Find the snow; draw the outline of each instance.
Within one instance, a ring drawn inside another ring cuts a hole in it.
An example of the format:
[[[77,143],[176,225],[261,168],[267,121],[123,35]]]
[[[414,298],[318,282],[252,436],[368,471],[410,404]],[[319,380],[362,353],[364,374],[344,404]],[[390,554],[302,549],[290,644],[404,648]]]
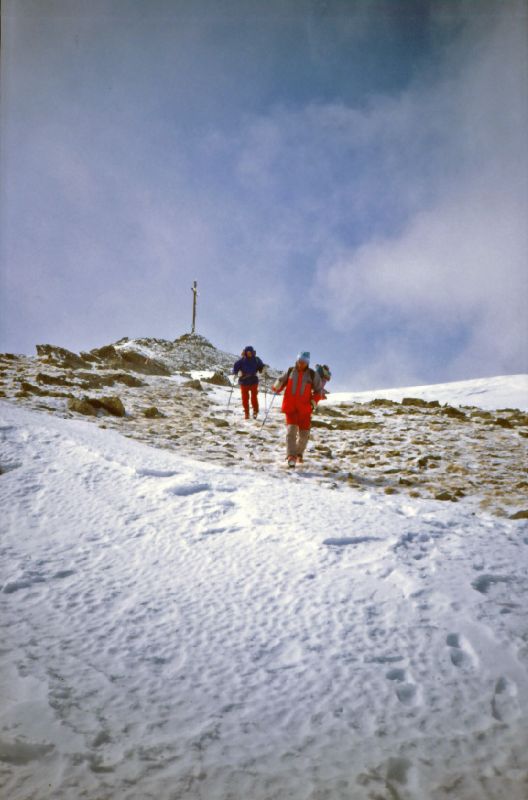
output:
[[[306,472],[280,475],[208,463],[132,440],[88,422],[61,418],[0,402],[2,532],[0,542],[0,787],[9,799],[165,800],[362,800],[525,799],[528,795],[528,621],[528,522],[493,516],[468,503],[451,503],[318,483]],[[479,381],[472,405],[500,397],[500,406],[523,406],[492,381]],[[407,389],[401,395],[427,396]]]
[[[385,399],[400,402],[406,397],[411,397],[426,400],[437,400],[442,403],[449,403],[453,405],[473,406],[488,410],[507,408],[515,408],[528,412],[528,375],[520,374],[481,379],[477,379],[425,386],[417,386],[394,389],[385,389],[351,393],[347,392],[332,393],[329,399],[332,403],[351,402],[365,402],[376,399]]]

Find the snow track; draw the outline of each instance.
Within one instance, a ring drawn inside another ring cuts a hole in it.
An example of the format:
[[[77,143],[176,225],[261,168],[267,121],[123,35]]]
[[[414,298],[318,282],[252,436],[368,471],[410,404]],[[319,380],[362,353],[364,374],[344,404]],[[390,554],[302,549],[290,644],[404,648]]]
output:
[[[525,799],[528,791],[528,628],[526,623],[528,543],[527,523],[476,515],[467,507],[318,485],[316,476],[292,480],[199,463],[131,441],[87,423],[52,418],[2,405],[0,434],[2,446],[0,485],[3,513],[0,543],[0,600],[2,635],[0,654],[0,787],[11,800],[71,799],[254,800],[364,800]]]

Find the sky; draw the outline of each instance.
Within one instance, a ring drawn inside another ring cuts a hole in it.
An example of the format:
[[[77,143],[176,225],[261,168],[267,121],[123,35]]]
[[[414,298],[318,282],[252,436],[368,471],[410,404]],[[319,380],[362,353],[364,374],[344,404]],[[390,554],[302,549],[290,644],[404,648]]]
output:
[[[32,354],[39,342],[85,351],[127,336],[173,339],[191,330],[193,280],[198,280],[197,330],[219,348],[236,353],[250,343],[266,363],[285,369],[301,349],[333,369],[331,388],[357,390],[528,372],[528,233],[528,2],[517,0],[148,0],[4,0],[2,8],[0,256],[0,351]]]

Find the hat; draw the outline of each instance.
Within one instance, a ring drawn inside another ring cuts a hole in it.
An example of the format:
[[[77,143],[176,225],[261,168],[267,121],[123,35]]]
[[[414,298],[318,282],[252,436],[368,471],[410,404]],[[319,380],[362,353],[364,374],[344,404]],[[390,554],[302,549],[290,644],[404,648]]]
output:
[[[255,352],[254,348],[250,345],[245,347],[243,352],[245,352],[249,351],[253,353]]]
[[[310,363],[310,352],[306,351],[303,351],[298,353],[296,361],[302,361],[308,364]]]

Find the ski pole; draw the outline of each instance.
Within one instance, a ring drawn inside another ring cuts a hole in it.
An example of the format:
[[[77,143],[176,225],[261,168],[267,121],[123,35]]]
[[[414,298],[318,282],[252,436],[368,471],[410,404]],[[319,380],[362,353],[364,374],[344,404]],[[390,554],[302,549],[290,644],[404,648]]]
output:
[[[236,384],[236,377],[234,381],[231,385],[231,390],[229,395],[228,402],[226,407],[226,411],[228,411],[233,393],[234,388]]]
[[[262,431],[267,420],[272,406],[275,398],[277,396],[276,393],[274,393],[271,400],[263,421],[260,428],[259,432],[259,436],[261,435]]]

